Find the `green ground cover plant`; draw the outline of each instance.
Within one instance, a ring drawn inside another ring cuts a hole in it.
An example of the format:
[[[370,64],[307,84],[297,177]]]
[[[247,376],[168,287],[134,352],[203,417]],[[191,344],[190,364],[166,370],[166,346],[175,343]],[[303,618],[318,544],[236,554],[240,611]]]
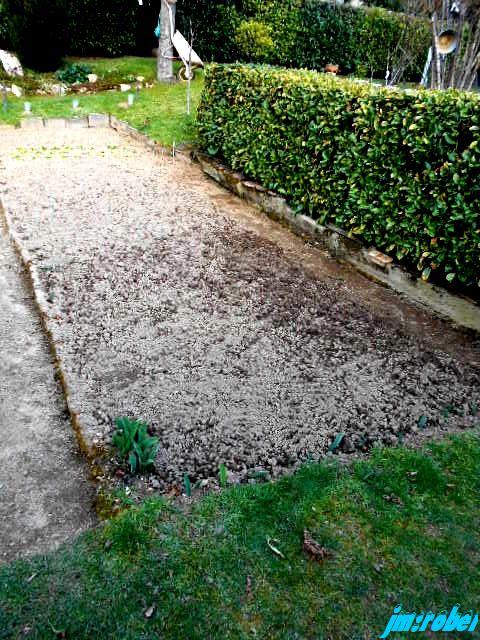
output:
[[[297,211],[308,214],[321,223],[332,223],[384,251],[418,272],[424,278],[468,288],[477,296],[480,283],[480,99],[479,95],[450,91],[409,91],[391,90],[302,70],[292,71],[266,67],[212,65],[208,68],[205,89],[198,113],[199,142],[204,151],[222,158],[232,167],[286,197]]]
[[[0,567],[0,639],[24,637],[49,640],[58,632],[63,637],[79,639],[204,639],[285,638],[361,640],[380,636],[397,603],[409,611],[449,609],[458,602],[464,610],[478,608],[480,573],[479,551],[480,443],[478,429],[416,451],[403,448],[375,449],[370,459],[344,467],[332,461],[305,466],[294,475],[276,482],[234,487],[204,498],[184,512],[160,499],[151,499],[51,554]],[[306,533],[323,551],[321,559],[315,559],[302,548]],[[418,632],[419,639],[430,637]]]

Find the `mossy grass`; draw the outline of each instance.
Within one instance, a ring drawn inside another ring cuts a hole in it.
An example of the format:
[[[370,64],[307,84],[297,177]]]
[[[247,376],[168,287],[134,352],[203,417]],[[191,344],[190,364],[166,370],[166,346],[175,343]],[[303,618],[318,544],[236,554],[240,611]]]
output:
[[[397,603],[412,611],[448,609],[458,602],[464,609],[478,608],[480,573],[479,553],[480,441],[478,429],[419,450],[401,448],[375,449],[369,459],[345,467],[332,461],[306,465],[295,474],[272,483],[234,487],[204,498],[184,512],[158,498],[148,500],[47,556],[18,561],[0,569],[0,635],[1,639],[22,637],[23,629],[29,628],[28,638],[52,638],[52,628],[74,639],[177,639],[271,638],[359,639],[379,637]],[[322,562],[313,561],[301,548],[304,529],[329,552]],[[285,558],[279,557],[266,542],[272,539]]]

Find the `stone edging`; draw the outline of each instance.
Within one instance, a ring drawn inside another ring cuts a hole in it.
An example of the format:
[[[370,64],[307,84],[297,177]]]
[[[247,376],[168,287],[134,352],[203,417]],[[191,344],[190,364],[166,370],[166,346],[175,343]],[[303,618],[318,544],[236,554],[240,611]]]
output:
[[[71,391],[68,384],[66,375],[55,337],[55,328],[51,325],[49,308],[37,269],[29,253],[22,243],[14,228],[12,221],[7,211],[0,202],[0,215],[6,228],[9,238],[25,270],[28,282],[33,294],[33,300],[38,312],[41,324],[48,340],[53,357],[55,368],[63,390],[64,397],[79,447],[90,463],[104,451],[100,443],[88,443],[84,435],[78,413],[73,404]]]
[[[447,290],[416,277],[400,266],[393,263],[392,259],[374,248],[367,248],[358,240],[349,236],[345,231],[332,225],[319,225],[311,218],[302,214],[295,214],[284,198],[256,183],[245,179],[243,175],[230,169],[217,160],[195,150],[192,155],[198,162],[205,173],[226,188],[255,205],[275,219],[286,224],[295,233],[312,241],[340,261],[349,263],[367,277],[387,286],[459,325],[480,332],[480,305],[469,298],[451,293]]]

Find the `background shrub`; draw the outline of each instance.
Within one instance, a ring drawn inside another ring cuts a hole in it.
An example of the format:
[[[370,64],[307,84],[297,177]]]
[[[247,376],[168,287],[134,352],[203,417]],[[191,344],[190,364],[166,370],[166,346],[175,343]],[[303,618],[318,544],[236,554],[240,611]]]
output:
[[[327,63],[339,64],[343,73],[352,73],[384,78],[387,68],[391,70],[395,57],[407,42],[412,50],[411,61],[406,71],[406,79],[419,80],[431,39],[429,26],[424,20],[378,8],[355,8],[317,0],[232,0],[216,3],[208,3],[203,0],[188,2],[179,0],[177,10],[179,30],[188,32],[188,23],[190,19],[196,31],[196,48],[205,60],[228,61],[242,60],[249,61],[261,60],[276,65],[323,69]],[[267,30],[273,42],[268,41]]]
[[[100,2],[96,0],[76,0],[69,4],[68,32],[69,38],[69,48],[68,53],[72,55],[115,56],[134,53],[136,46],[138,24],[140,19],[140,8],[137,2],[125,2],[125,0],[104,0]],[[151,28],[153,32],[155,24]]]
[[[404,80],[414,80],[420,78],[425,62],[427,51],[431,43],[431,34],[430,27],[426,20],[399,13],[389,12],[381,8],[366,9],[362,10],[362,19],[356,23],[357,27],[355,37],[359,44],[357,55],[360,63],[366,65],[367,75],[379,78],[384,78],[387,67],[391,71],[403,48],[412,52],[411,60],[406,69]]]
[[[241,22],[244,17],[241,13],[241,3],[234,0],[218,0],[214,2],[207,0],[177,0],[177,28],[186,36],[189,32],[191,22],[194,32],[194,48],[205,61],[213,60],[221,62],[235,61],[239,56],[238,48],[235,42],[235,35]]]
[[[361,20],[363,14],[352,8],[328,4],[314,0],[307,0],[301,14],[302,27],[297,49],[296,66],[312,69],[323,69],[326,64],[340,64],[342,74],[354,73],[362,62],[359,52],[361,44],[358,40]],[[376,43],[381,51],[381,43]]]
[[[271,34],[270,27],[261,22],[253,19],[241,21],[237,29],[235,39],[236,44],[239,50],[247,60],[263,60],[268,59],[272,51],[274,44]]]
[[[2,0],[4,11],[7,17],[6,26],[12,48],[17,52],[23,65],[38,71],[49,71],[57,69],[67,49],[67,36],[65,27],[67,23],[67,9],[66,0],[50,0],[46,2],[42,0]]]
[[[437,280],[459,283],[471,287],[480,283],[480,96],[458,92],[406,92],[375,88],[370,85],[302,70],[293,71],[262,67],[212,65],[206,71],[206,85],[198,115],[199,142],[204,151],[221,157],[232,167],[287,197],[294,208],[322,222],[334,223],[421,272],[426,279],[434,275]]]
[[[5,6],[2,0],[0,0],[0,48],[3,49],[7,49],[7,50],[11,48],[11,43],[8,30],[7,23],[7,15]]]

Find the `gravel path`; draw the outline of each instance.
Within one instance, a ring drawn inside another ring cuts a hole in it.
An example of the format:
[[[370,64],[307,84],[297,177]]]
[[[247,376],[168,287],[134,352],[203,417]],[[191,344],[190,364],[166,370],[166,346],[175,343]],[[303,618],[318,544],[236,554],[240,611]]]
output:
[[[3,198],[16,230],[42,275],[42,283],[49,300],[51,322],[72,391],[72,402],[90,439],[108,438],[116,415],[139,416],[150,423],[162,442],[157,465],[162,486],[179,480],[186,471],[193,480],[213,476],[224,461],[234,476],[243,477],[253,468],[265,468],[274,476],[308,459],[323,456],[337,433],[346,433],[340,449],[346,454],[367,449],[377,442],[417,441],[419,437],[473,424],[467,403],[479,402],[480,358],[478,338],[451,328],[348,269],[338,265],[204,178],[197,167],[168,159],[160,160],[110,130],[84,131],[49,130],[1,132],[7,142],[0,156],[8,189]],[[448,403],[458,407],[446,420],[440,413]],[[418,434],[417,420],[422,414],[428,417],[427,427]]]
[[[54,370],[49,351],[29,292],[24,283],[19,262],[5,236],[3,228],[0,229],[0,469],[0,562],[11,560],[26,553],[38,553],[51,549],[94,523],[93,505],[94,495],[93,488],[87,479],[88,467],[77,453],[74,436],[62,397],[62,393],[54,378]]]

